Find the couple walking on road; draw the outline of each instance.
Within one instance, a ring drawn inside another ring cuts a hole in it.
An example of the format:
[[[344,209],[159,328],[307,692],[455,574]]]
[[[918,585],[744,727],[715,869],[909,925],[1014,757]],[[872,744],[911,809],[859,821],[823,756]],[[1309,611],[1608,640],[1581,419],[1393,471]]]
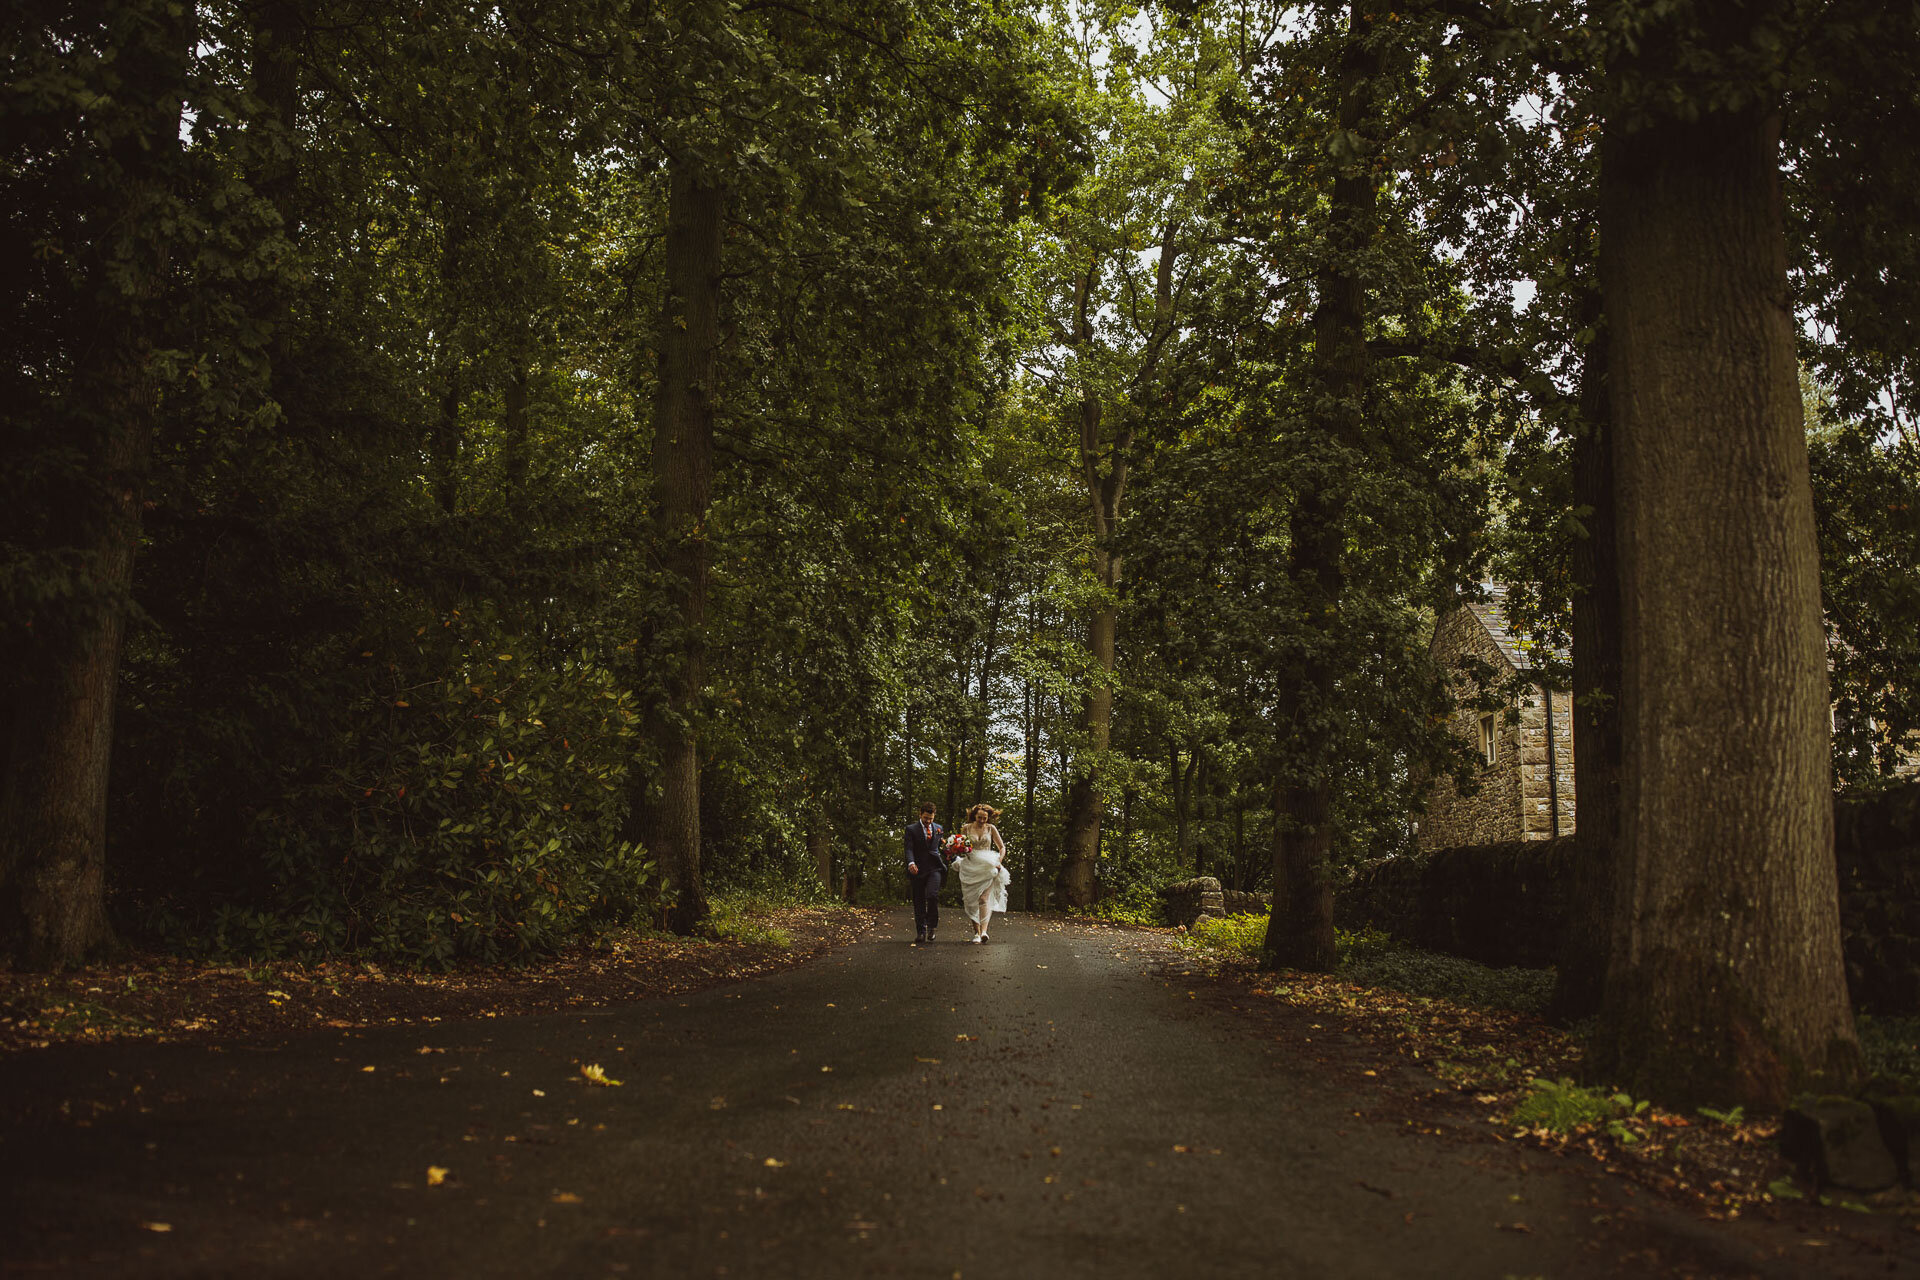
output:
[[[921,803],[918,820],[906,826],[904,845],[916,926],[916,945],[934,942],[939,914],[939,895],[949,867],[958,875],[963,905],[974,927],[973,944],[987,943],[993,912],[1006,912],[1010,874],[1005,867],[1006,847],[995,824],[1000,812],[981,802],[967,811],[967,821],[949,842],[936,818],[933,803]]]

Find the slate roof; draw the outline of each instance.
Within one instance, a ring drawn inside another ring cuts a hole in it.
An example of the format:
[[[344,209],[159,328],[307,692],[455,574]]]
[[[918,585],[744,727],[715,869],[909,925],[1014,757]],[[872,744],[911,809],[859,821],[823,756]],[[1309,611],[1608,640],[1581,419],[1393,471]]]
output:
[[[1533,641],[1516,636],[1509,630],[1505,612],[1507,589],[1503,583],[1485,582],[1480,585],[1486,599],[1467,602],[1466,606],[1480,623],[1516,671],[1525,671],[1536,667],[1533,656],[1536,647]],[[1567,649],[1556,647],[1552,653],[1556,660],[1565,662],[1570,658]]]

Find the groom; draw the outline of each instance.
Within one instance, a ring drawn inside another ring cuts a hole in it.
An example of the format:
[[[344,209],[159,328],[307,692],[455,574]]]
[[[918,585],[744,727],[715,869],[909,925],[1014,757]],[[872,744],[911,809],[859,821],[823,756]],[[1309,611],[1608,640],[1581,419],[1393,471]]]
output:
[[[935,807],[931,802],[923,802],[919,809],[919,820],[906,826],[904,845],[916,926],[915,945],[933,942],[939,914],[939,897],[947,865],[943,848],[944,830],[934,821]]]

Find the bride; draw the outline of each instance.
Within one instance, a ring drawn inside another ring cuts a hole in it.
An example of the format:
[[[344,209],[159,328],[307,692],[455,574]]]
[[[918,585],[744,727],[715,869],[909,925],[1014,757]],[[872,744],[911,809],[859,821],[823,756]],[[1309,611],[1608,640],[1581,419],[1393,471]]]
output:
[[[1000,814],[988,804],[978,803],[968,810],[966,823],[959,830],[970,848],[955,864],[965,908],[975,927],[974,944],[986,943],[993,912],[1006,912],[1008,902],[1006,890],[1012,879],[1004,864],[1006,848],[994,822]]]

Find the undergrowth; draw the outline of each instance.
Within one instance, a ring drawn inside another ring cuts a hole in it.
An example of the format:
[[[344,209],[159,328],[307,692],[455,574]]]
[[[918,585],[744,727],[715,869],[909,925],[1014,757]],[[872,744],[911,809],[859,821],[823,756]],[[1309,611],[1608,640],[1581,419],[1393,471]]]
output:
[[[1858,1017],[1857,1024],[1861,1050],[1867,1068],[1871,1074],[1894,1077],[1920,1087],[1920,1016],[1871,1016],[1862,1014]]]
[[[1337,970],[1335,976],[1358,985],[1392,990],[1472,1006],[1538,1014],[1546,1008],[1555,983],[1552,969],[1493,968],[1468,960],[1400,944],[1383,932],[1371,928],[1352,931],[1336,929]],[[1184,944],[1219,955],[1259,960],[1268,924],[1266,914],[1243,914],[1220,918],[1203,918],[1195,922],[1183,939]]]
[[[1564,1076],[1558,1080],[1534,1079],[1530,1090],[1510,1114],[1509,1122],[1524,1129],[1541,1131],[1570,1137],[1592,1130],[1603,1131],[1624,1145],[1632,1145],[1640,1141],[1640,1135],[1626,1124],[1625,1120],[1645,1114],[1650,1104],[1646,1100],[1636,1101],[1627,1095],[1579,1085]]]
[[[793,946],[794,939],[789,931],[767,924],[759,915],[774,906],[791,904],[770,904],[752,895],[741,893],[730,893],[711,898],[707,930],[715,940],[788,949]]]
[[[1103,899],[1087,907],[1073,909],[1072,914],[1079,917],[1120,924],[1157,927],[1165,924],[1160,902],[1152,886],[1140,882],[1120,894]]]
[[[1384,945],[1358,954],[1341,966],[1340,975],[1353,982],[1473,1006],[1534,1014],[1545,1011],[1553,991],[1555,976],[1553,969],[1493,968],[1466,959],[1399,945]]]

